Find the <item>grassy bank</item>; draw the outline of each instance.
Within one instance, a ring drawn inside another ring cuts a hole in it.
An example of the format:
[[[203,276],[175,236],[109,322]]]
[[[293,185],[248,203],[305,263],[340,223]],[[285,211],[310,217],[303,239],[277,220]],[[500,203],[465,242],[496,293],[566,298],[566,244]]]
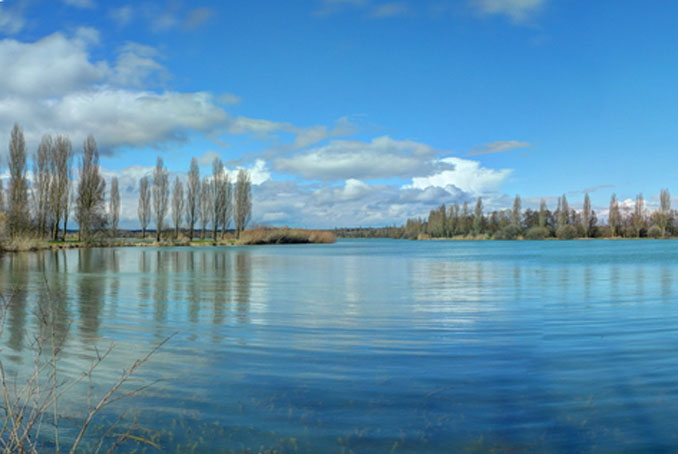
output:
[[[195,239],[191,240],[185,236],[163,239],[159,241],[150,238],[146,239],[132,237],[114,238],[102,238],[87,242],[78,241],[72,238],[64,241],[55,241],[27,237],[23,238],[9,239],[0,242],[0,252],[23,252],[50,249],[64,249],[94,247],[152,247],[217,246],[252,245],[295,244],[316,243],[334,243],[336,239],[333,233],[325,231],[283,228],[259,228],[242,232],[240,238],[236,239],[229,233],[225,238],[211,239]]]

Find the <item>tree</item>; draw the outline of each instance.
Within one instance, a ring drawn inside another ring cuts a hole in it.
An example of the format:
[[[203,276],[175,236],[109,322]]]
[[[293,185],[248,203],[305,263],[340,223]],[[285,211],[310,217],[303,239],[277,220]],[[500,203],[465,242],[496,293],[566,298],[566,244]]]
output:
[[[590,226],[592,218],[592,211],[590,199],[587,192],[585,195],[582,212],[581,219],[582,226],[584,230],[584,236],[588,238],[589,234]]]
[[[33,158],[33,197],[36,213],[36,225],[38,233],[42,238],[47,235],[47,226],[50,215],[50,196],[51,176],[49,170],[50,159],[53,154],[53,141],[51,135],[44,135],[40,144]]]
[[[5,211],[5,203],[4,198],[5,200],[4,188],[4,184],[2,179],[0,179],[0,213],[4,213]]]
[[[222,162],[219,158],[215,158],[213,162],[213,185],[212,189],[213,203],[212,207],[213,211],[212,217],[213,223],[214,238],[216,241],[218,228],[221,227],[222,238],[230,223],[232,212],[232,189],[228,174],[224,172],[224,167]]]
[[[190,165],[190,169],[188,173],[186,205],[186,219],[190,232],[189,237],[192,241],[194,234],[194,227],[199,218],[200,210],[200,203],[201,187],[200,174],[197,159],[193,158]]]
[[[201,240],[204,240],[207,226],[210,222],[211,216],[213,212],[212,210],[213,200],[212,187],[206,176],[202,181],[201,187],[200,208]]]
[[[547,207],[545,199],[541,198],[540,203],[538,218],[538,223],[539,227],[546,227],[547,213]]]
[[[62,235],[65,240],[69,211],[70,213],[72,184],[71,175],[71,171],[73,155],[71,142],[68,138],[60,135],[56,138],[49,161],[50,182],[50,216],[53,222],[52,231],[52,239],[57,241],[60,221],[63,219],[63,228]]]
[[[632,226],[636,237],[640,237],[641,231],[643,229],[645,220],[644,217],[644,201],[642,193],[637,195],[635,202],[634,211],[632,218]]]
[[[613,193],[611,197],[609,208],[608,220],[608,224],[610,228],[610,233],[613,238],[618,235],[621,222],[621,215],[618,202],[616,199],[616,195]]]
[[[79,235],[81,240],[86,241],[90,241],[95,231],[104,227],[106,223],[105,208],[105,188],[106,184],[104,178],[100,175],[99,162],[99,155],[95,139],[91,134],[85,141],[83,145],[83,154],[80,171],[80,178],[78,186],[76,204],[76,214],[79,227]]]
[[[236,231],[238,236],[246,227],[251,217],[252,204],[251,187],[251,181],[249,173],[245,169],[240,169],[237,176],[235,191],[236,209],[234,219],[235,217]],[[442,206],[443,224],[445,223],[445,205]]]
[[[185,202],[184,197],[184,192],[183,185],[178,177],[176,177],[173,189],[172,200],[172,215],[175,227],[175,238],[178,238],[179,230],[183,216],[184,212],[184,206]]]
[[[516,195],[514,199],[513,208],[511,214],[511,223],[516,227],[520,229],[521,227],[521,199],[519,195]]]
[[[563,194],[559,201],[558,220],[558,228],[562,227],[569,224],[569,211],[570,211],[566,196],[567,195]]]
[[[22,129],[16,123],[11,132],[9,151],[8,164],[10,177],[8,199],[7,215],[10,234],[13,238],[27,230],[29,223],[27,206],[28,208],[26,169],[26,156],[25,141]]]
[[[671,205],[670,198],[670,194],[668,189],[662,189],[660,193],[660,209],[657,218],[658,224],[661,229],[661,236],[664,237],[666,233],[666,228],[668,224],[670,215]]]
[[[110,221],[111,231],[113,238],[117,237],[117,231],[119,222],[120,214],[120,198],[118,178],[113,176],[111,184],[110,199]]]
[[[477,234],[481,233],[482,224],[483,218],[483,206],[481,197],[479,196],[476,203],[474,211],[474,221],[473,225],[474,231]]]
[[[160,241],[161,233],[164,226],[164,218],[166,217],[169,203],[169,172],[164,166],[162,158],[158,157],[153,177],[153,185],[152,189],[153,201],[153,206],[156,222],[156,241]]]
[[[142,239],[145,239],[145,235],[147,227],[151,219],[151,192],[148,177],[144,176],[139,180],[139,190],[138,215],[142,230]]]

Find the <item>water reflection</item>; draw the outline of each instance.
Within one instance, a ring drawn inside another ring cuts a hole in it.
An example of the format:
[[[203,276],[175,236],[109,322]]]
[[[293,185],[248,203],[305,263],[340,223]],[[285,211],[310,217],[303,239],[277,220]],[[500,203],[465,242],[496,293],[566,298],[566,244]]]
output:
[[[105,272],[108,267],[108,263],[105,259],[110,257],[101,249],[78,249],[77,269],[79,278],[77,285],[78,298],[79,328],[83,343],[87,344],[97,339],[101,321],[100,316],[105,303]]]
[[[249,254],[245,252],[239,252],[236,256],[236,272],[235,283],[236,289],[235,296],[235,300],[237,304],[237,318],[239,322],[243,324],[248,323],[248,318],[250,302],[251,281],[252,273],[252,267],[251,258]]]

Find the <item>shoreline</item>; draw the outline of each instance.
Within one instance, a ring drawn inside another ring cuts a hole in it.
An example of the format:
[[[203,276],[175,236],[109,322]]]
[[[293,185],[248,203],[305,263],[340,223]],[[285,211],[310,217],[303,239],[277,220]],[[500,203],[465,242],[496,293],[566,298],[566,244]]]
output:
[[[183,238],[157,241],[153,239],[129,238],[117,238],[101,239],[88,242],[68,239],[62,241],[28,238],[20,238],[6,242],[0,243],[0,253],[29,252],[44,250],[54,250],[121,247],[200,247],[241,246],[300,244],[330,244],[336,242],[336,237],[332,232],[313,230],[282,228],[274,229],[255,229],[243,231],[238,239],[230,237],[216,240],[211,239],[199,240]]]

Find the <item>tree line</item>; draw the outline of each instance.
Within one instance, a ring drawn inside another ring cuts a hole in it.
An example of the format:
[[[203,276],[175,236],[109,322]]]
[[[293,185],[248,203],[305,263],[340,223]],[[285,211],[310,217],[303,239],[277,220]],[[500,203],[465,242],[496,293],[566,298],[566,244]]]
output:
[[[637,194],[633,209],[627,205],[621,205],[613,193],[609,205],[608,224],[599,226],[597,216],[591,205],[589,194],[585,194],[582,209],[578,211],[571,208],[565,194],[558,198],[556,209],[552,211],[548,208],[545,199],[541,199],[539,208],[522,210],[522,201],[519,195],[515,196],[512,207],[507,209],[484,212],[482,198],[478,197],[472,209],[466,201],[460,206],[456,203],[446,207],[444,203],[438,208],[431,210],[427,218],[414,218],[408,219],[402,232],[403,237],[412,238],[430,237],[441,238],[464,237],[502,239],[538,239],[557,238],[562,239],[585,238],[639,238],[643,237],[660,238],[669,237],[678,234],[678,217],[675,210],[671,210],[670,194],[668,189],[662,189],[659,196],[660,204],[659,208],[650,214],[646,208],[643,195]]]
[[[66,136],[44,135],[32,158],[33,178],[28,178],[28,163],[25,139],[21,127],[16,123],[11,131],[8,156],[9,184],[6,192],[0,179],[0,218],[4,218],[8,236],[13,239],[30,236],[54,240],[65,240],[70,215],[72,211],[78,226],[78,240],[90,242],[97,233],[108,231],[114,237],[118,235],[121,205],[118,178],[113,176],[107,201],[106,182],[101,172],[98,147],[92,134],[84,142],[77,175],[72,173],[74,154],[70,139]],[[197,158],[192,158],[185,189],[178,175],[170,189],[169,172],[159,157],[153,175],[140,178],[138,213],[144,239],[150,221],[155,220],[156,241],[160,241],[171,202],[171,214],[175,239],[185,224],[189,228],[189,239],[194,239],[196,223],[200,228],[200,238],[204,240],[207,227],[212,226],[212,239],[217,240],[219,234],[224,237],[232,219],[238,237],[250,221],[252,208],[251,181],[248,171],[240,169],[233,184],[219,157],[213,160],[211,178],[205,177],[201,180]]]

